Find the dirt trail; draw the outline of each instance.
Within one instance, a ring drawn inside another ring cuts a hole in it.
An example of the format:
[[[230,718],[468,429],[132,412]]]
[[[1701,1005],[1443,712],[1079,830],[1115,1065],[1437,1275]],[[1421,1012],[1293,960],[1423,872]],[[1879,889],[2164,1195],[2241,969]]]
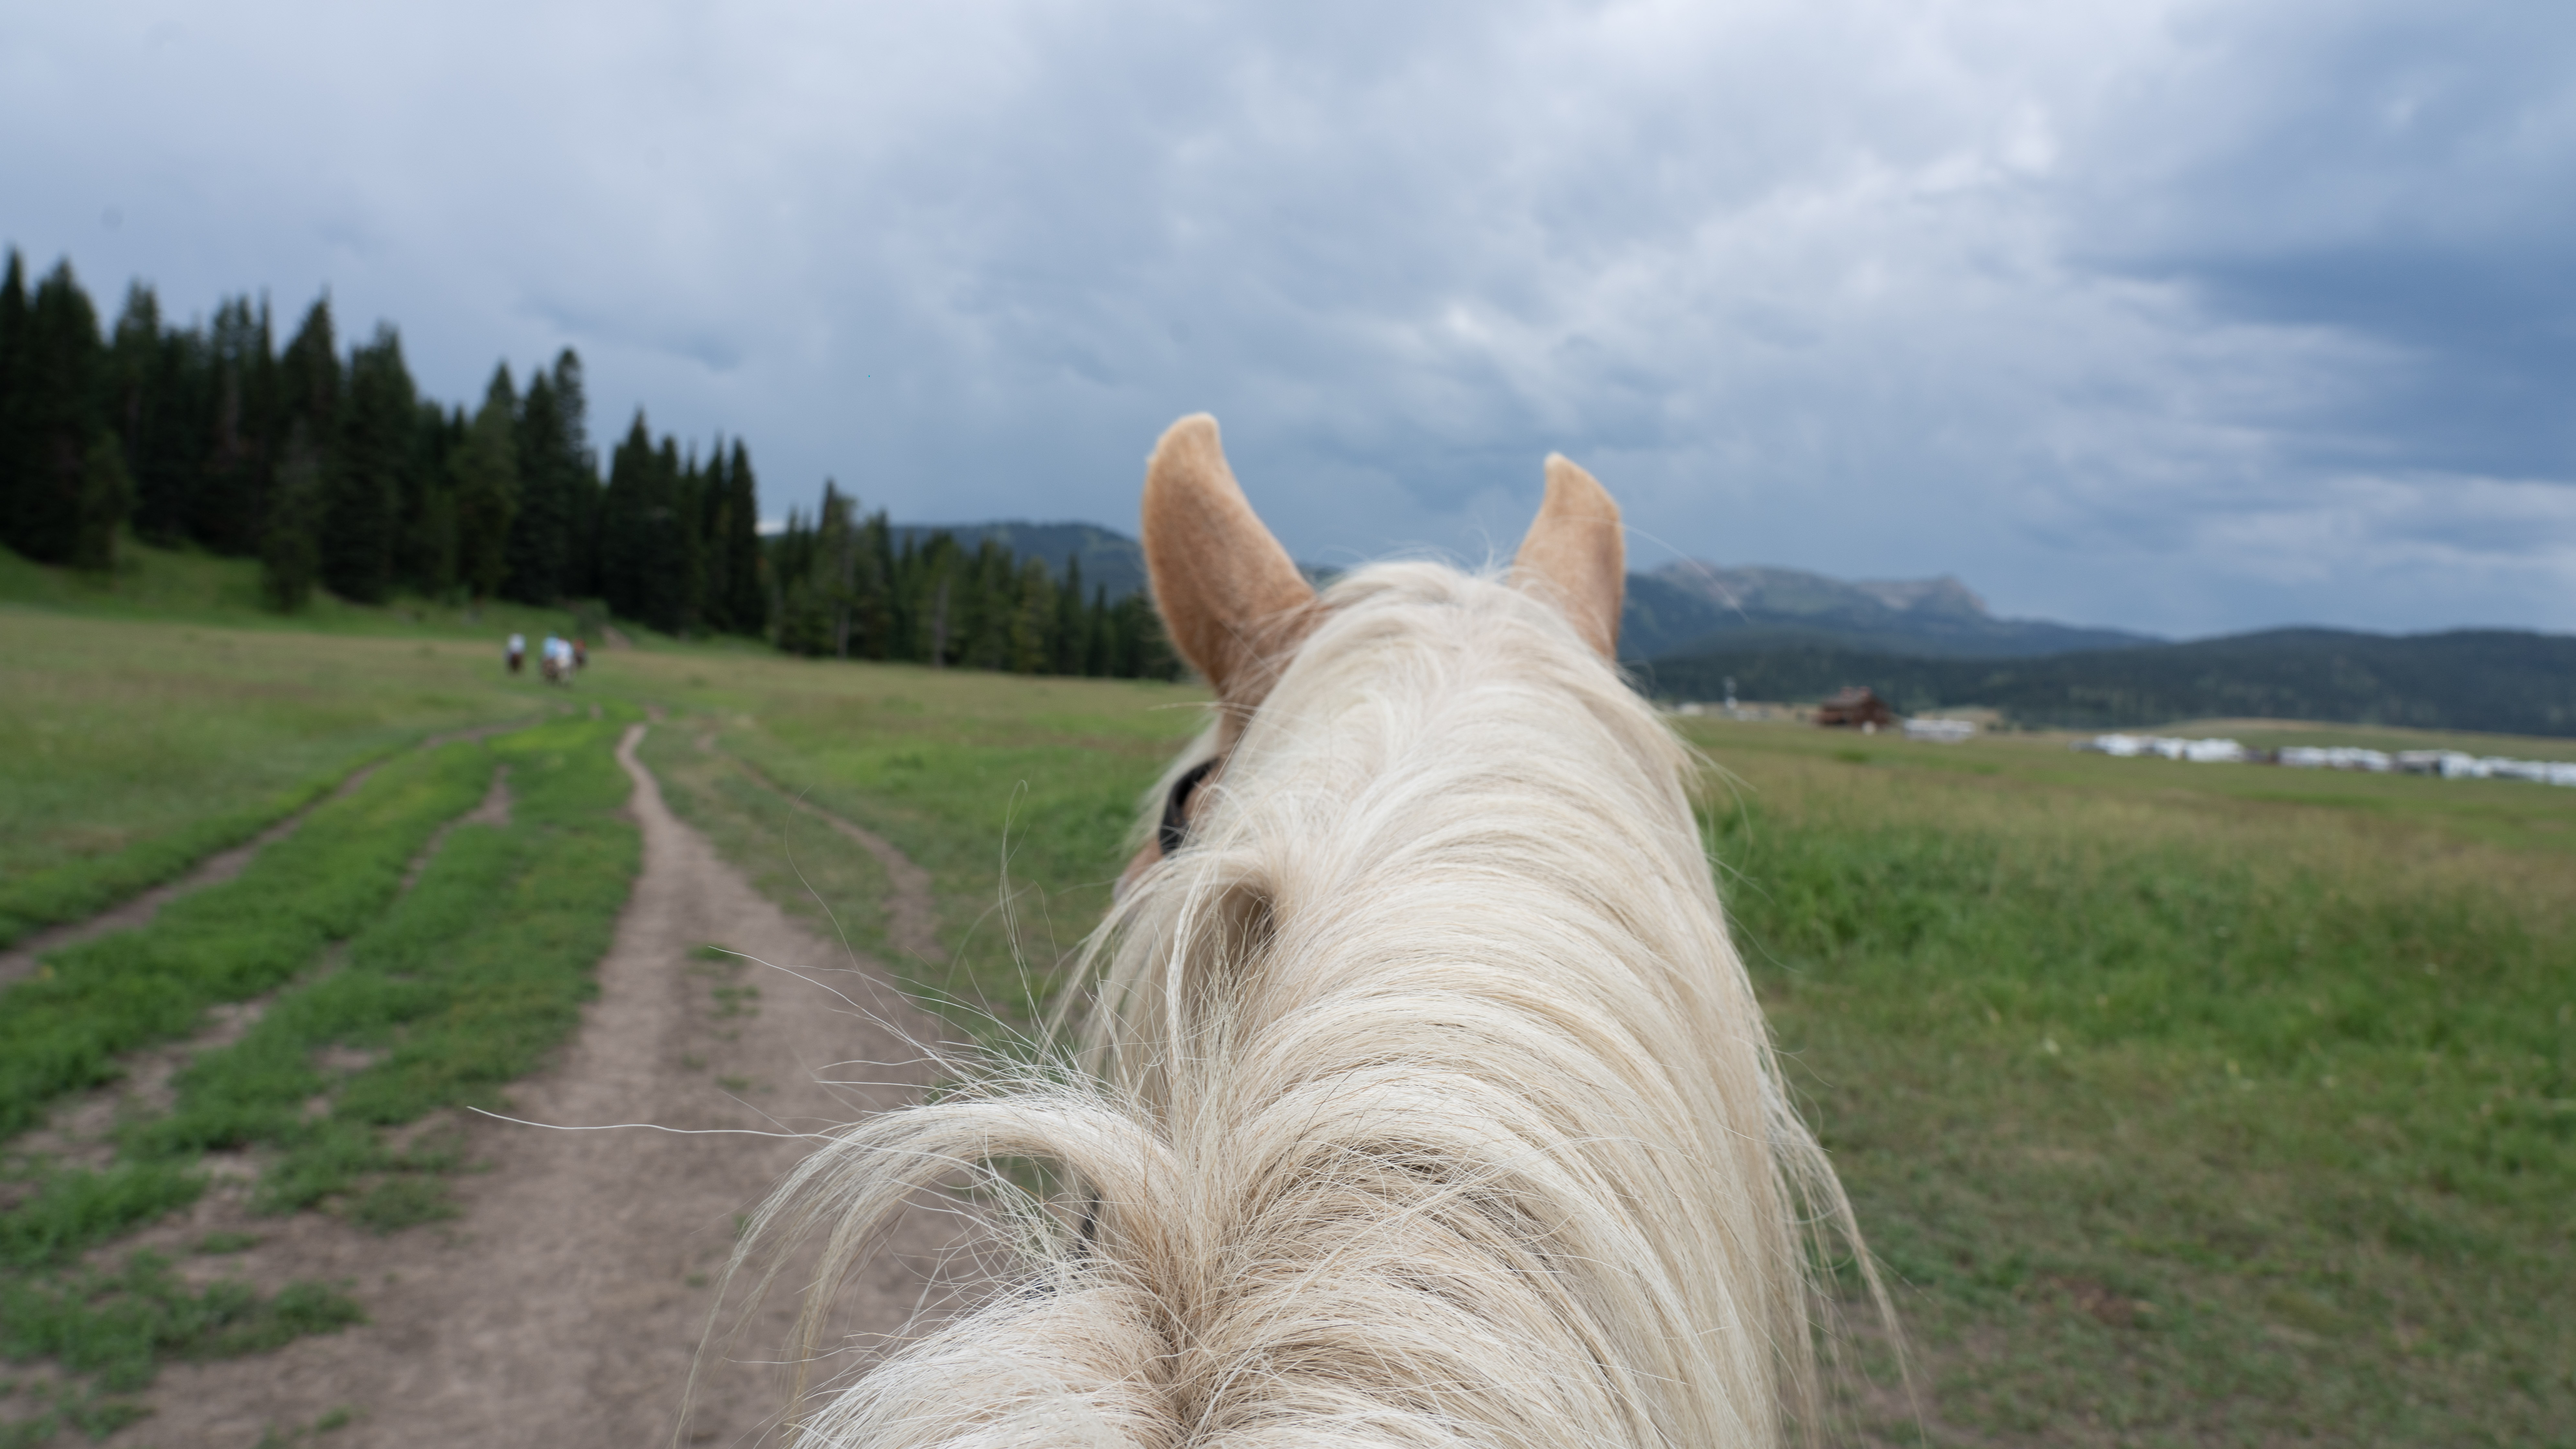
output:
[[[736,1223],[810,1144],[750,1135],[680,1135],[646,1129],[562,1132],[469,1118],[469,1155],[492,1170],[456,1180],[462,1218],[381,1239],[327,1216],[249,1218],[238,1189],[211,1193],[189,1220],[150,1235],[177,1247],[213,1231],[252,1232],[265,1240],[240,1258],[189,1261],[196,1277],[237,1271],[269,1285],[290,1277],[350,1280],[372,1323],[244,1361],[166,1367],[148,1398],[157,1414],[110,1439],[114,1445],[248,1449],[272,1426],[285,1433],[343,1405],[360,1417],[324,1440],[335,1449],[461,1445],[563,1448],[665,1444]],[[514,1116],[568,1127],[647,1122],[682,1129],[822,1130],[910,1098],[927,1074],[910,1040],[936,1041],[936,1025],[895,993],[881,969],[825,944],[777,909],[670,813],[635,751],[646,727],[632,727],[618,750],[644,837],[644,868],[599,975],[601,994],[559,1065],[513,1089]],[[841,1322],[854,1333],[892,1333],[921,1301],[924,1272],[955,1251],[961,1219],[921,1211],[899,1224],[889,1251],[843,1299]],[[766,1443],[783,1394],[783,1373],[770,1364],[719,1362],[704,1385],[688,1443]],[[761,1305],[739,1343],[742,1359],[774,1359],[785,1342],[795,1303],[787,1291]],[[712,942],[776,966],[706,959],[696,949]]]
[[[104,935],[149,924],[163,907],[182,896],[237,878],[261,851],[293,834],[322,803],[352,794],[392,757],[353,770],[328,794],[300,808],[243,843],[208,856],[182,876],[146,890],[91,917],[31,932],[0,954],[0,986],[32,973],[43,954]],[[477,740],[531,726],[539,721],[517,720],[463,729],[425,738],[417,748],[430,750],[453,742]]]

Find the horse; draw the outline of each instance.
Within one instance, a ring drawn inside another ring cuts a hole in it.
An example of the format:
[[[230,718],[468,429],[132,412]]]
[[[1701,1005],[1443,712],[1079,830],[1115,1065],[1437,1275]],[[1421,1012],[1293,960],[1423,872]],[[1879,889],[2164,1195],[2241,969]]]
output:
[[[848,1126],[806,1159],[756,1213],[745,1241],[824,1240],[796,1336],[800,1365],[822,1351],[829,1298],[909,1196],[976,1173],[1014,1263],[981,1305],[914,1335],[853,1380],[799,1396],[798,1442],[815,1446],[1770,1445],[1819,1431],[1828,1252],[1851,1251],[1886,1311],[1850,1208],[1818,1143],[1792,1109],[1753,990],[1730,937],[1691,806],[1700,763],[1616,667],[1625,550],[1617,505],[1590,473],[1550,455],[1541,509],[1507,570],[1382,562],[1315,590],[1254,512],[1226,461],[1214,419],[1198,414],[1163,435],[1146,468],[1141,529],[1152,590],[1172,642],[1215,694],[1210,722],[1149,793],[1112,907],[1075,960],[1055,1058],[974,1072],[936,1099]],[[1027,1162],[1046,1164],[1049,1186],[1027,1187]]]

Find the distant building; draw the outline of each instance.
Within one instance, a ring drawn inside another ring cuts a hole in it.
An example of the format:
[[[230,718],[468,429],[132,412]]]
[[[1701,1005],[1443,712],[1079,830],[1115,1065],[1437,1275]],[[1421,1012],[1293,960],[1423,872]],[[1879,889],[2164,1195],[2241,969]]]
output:
[[[1897,723],[1896,713],[1867,687],[1853,686],[1839,691],[1819,705],[1814,716],[1815,724],[1824,727],[1858,728],[1873,732],[1879,728],[1892,727]]]
[[[2195,763],[2246,763],[2254,756],[2234,739],[2142,736],[2115,733],[2072,742],[2071,749],[2128,758],[2150,755],[2172,760]]]
[[[2389,773],[2396,764],[2389,754],[2377,750],[2355,747],[2319,747],[2285,746],[2278,751],[2277,764],[2295,768],[2317,768],[2351,770],[2378,773]]]
[[[1976,721],[1965,719],[1919,717],[1906,720],[1902,726],[1906,739],[1945,743],[1961,743],[1974,736],[1978,728]]]

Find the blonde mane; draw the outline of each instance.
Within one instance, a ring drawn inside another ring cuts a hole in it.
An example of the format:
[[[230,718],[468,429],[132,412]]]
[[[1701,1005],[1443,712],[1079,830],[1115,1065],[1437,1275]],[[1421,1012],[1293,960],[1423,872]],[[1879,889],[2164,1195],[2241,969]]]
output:
[[[1145,868],[1089,943],[1078,982],[1078,1053],[1052,1070],[996,1071],[937,1102],[864,1121],[809,1160],[763,1211],[761,1226],[825,1232],[824,1287],[848,1271],[909,1192],[971,1170],[1016,1157],[1050,1163],[1059,1190],[1015,1201],[1017,1274],[976,1311],[939,1326],[807,1408],[802,1442],[832,1445],[1769,1445],[1818,1426],[1809,1226],[1850,1231],[1850,1213],[1818,1147],[1786,1103],[1758,1006],[1726,928],[1688,796],[1696,761],[1554,604],[1498,577],[1415,563],[1373,566],[1339,581],[1196,804],[1187,847]],[[805,1349],[818,1348],[823,1291],[810,1296]],[[1165,777],[1211,756],[1214,728]]]

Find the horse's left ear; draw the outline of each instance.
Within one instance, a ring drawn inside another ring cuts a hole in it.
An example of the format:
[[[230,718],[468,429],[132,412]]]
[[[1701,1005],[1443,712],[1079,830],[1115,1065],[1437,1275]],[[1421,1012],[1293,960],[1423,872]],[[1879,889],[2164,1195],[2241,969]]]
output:
[[[1165,432],[1149,462],[1142,504],[1142,546],[1156,603],[1172,642],[1229,707],[1248,712],[1265,698],[1277,672],[1317,619],[1315,591],[1250,506],[1225,460],[1214,418],[1201,414],[1182,419]]]
[[[1546,491],[1537,516],[1514,560],[1515,583],[1524,589],[1543,593],[1564,609],[1580,636],[1605,658],[1615,659],[1624,595],[1624,538],[1619,509],[1606,490],[1585,470],[1562,456],[1551,454],[1545,465]]]

